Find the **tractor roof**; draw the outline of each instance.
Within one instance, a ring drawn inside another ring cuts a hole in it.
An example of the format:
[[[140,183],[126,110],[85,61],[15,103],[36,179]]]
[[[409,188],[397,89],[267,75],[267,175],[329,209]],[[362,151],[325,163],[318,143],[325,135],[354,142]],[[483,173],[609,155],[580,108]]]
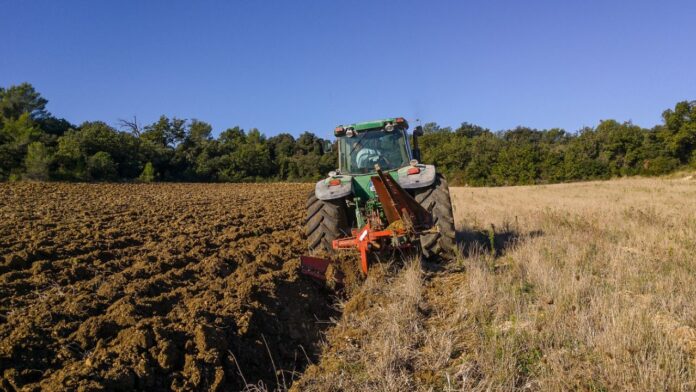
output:
[[[386,125],[393,124],[399,128],[408,129],[408,122],[402,117],[397,117],[395,118],[387,118],[383,119],[351,124],[337,126],[335,130],[335,136],[343,136],[349,129],[357,133],[360,133],[364,131],[383,129]]]

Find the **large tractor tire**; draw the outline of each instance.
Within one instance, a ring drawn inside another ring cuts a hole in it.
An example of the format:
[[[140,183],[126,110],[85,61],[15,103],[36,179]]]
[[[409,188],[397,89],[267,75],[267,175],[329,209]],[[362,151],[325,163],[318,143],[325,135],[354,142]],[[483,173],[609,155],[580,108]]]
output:
[[[306,226],[305,232],[307,239],[310,252],[314,253],[319,252],[333,252],[332,243],[334,239],[345,237],[350,235],[350,226],[348,218],[348,209],[343,198],[335,200],[318,200],[313,190],[308,196],[306,206],[307,213],[305,222]]]
[[[435,182],[429,187],[416,190],[415,194],[415,198],[417,202],[432,214],[434,225],[439,226],[439,232],[431,234],[422,235],[420,239],[422,253],[425,258],[433,260],[450,260],[454,258],[457,252],[456,237],[454,221],[451,200],[448,185],[445,179],[441,174],[437,174]]]

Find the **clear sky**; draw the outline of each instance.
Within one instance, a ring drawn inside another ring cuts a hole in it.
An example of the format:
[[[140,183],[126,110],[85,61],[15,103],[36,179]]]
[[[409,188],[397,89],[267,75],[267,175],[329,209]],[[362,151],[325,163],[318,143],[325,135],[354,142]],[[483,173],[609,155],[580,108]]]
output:
[[[540,128],[562,127],[571,132],[609,117],[649,127],[661,122],[660,113],[680,100],[696,100],[696,1],[325,1],[17,1],[0,0],[0,87],[30,81],[49,101],[48,110],[75,123],[101,119],[109,123],[136,115],[141,123],[151,123],[162,114],[211,122],[216,134],[230,126],[255,127],[270,136],[285,131],[296,135],[307,129],[327,138],[336,124],[398,115],[455,127],[464,120],[496,130],[522,125]]]

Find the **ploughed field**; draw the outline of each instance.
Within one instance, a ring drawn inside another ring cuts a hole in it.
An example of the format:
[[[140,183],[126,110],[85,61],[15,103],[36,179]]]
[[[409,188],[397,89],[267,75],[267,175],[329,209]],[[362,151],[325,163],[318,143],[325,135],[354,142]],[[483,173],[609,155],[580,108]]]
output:
[[[0,184],[0,389],[87,390],[113,389],[176,390],[239,389],[251,384],[287,385],[310,360],[316,360],[321,333],[335,315],[330,295],[298,274],[299,256],[307,249],[302,236],[306,195],[313,187],[308,184]]]

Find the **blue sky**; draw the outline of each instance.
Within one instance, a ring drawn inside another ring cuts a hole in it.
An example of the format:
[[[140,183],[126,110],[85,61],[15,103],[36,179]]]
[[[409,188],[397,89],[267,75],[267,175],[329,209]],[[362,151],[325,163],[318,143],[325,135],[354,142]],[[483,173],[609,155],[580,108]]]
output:
[[[285,131],[297,135],[307,129],[327,138],[336,124],[398,115],[451,126],[467,121],[496,130],[522,125],[540,128],[562,127],[570,132],[608,118],[649,126],[659,123],[661,112],[678,101],[696,99],[696,2],[692,1],[405,1],[20,1],[0,0],[0,87],[30,81],[49,101],[48,110],[71,121],[103,120],[109,123],[136,115],[141,123],[151,123],[162,114],[211,122],[216,134],[230,126],[256,127],[269,136]]]

